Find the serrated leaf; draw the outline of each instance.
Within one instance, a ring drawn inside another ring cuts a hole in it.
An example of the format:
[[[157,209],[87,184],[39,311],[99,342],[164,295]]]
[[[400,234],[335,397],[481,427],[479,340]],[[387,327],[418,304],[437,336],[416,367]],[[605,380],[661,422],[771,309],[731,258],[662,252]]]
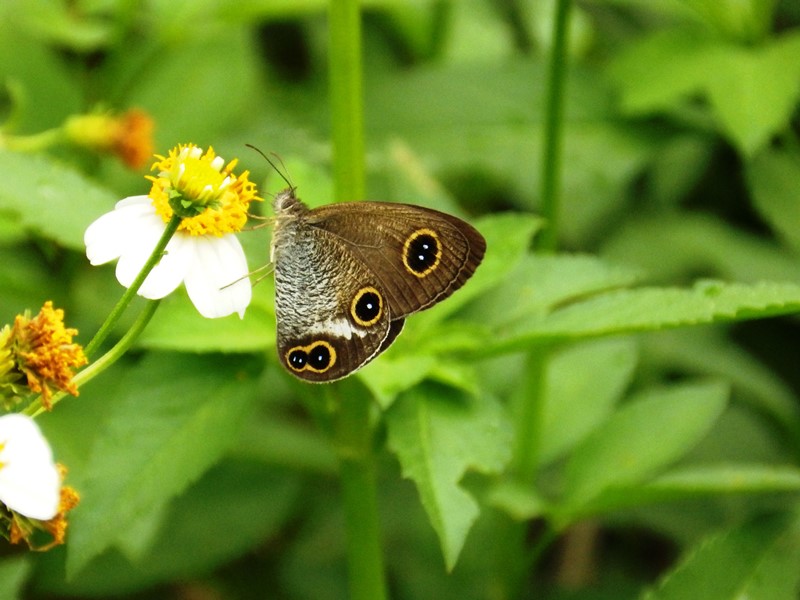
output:
[[[778,514],[750,521],[701,541],[663,581],[658,588],[643,595],[644,600],[683,600],[689,598],[702,598],[708,600],[796,600],[800,581],[800,529],[797,516],[792,514]]]
[[[19,216],[20,224],[71,249],[83,251],[83,234],[88,225],[103,214],[112,210],[117,199],[113,194],[74,170],[46,156],[23,154],[0,150],[0,177],[4,183],[0,190],[0,210],[10,211]]]
[[[495,327],[515,323],[530,316],[542,318],[558,305],[602,291],[627,286],[635,282],[637,273],[631,269],[615,265],[589,255],[528,255],[504,279],[500,284],[496,285],[477,302],[465,310],[464,316],[487,326]]]
[[[237,361],[226,361],[218,357],[153,354],[123,375],[119,388],[119,397],[107,399],[113,403],[96,441],[83,478],[77,476],[82,500],[71,521],[67,573],[74,575],[96,556],[115,543],[137,519],[158,510],[214,464],[232,442],[254,394],[254,383]]]
[[[643,480],[689,451],[707,432],[726,407],[728,395],[727,387],[716,382],[675,386],[643,395],[624,406],[583,440],[569,457],[565,470],[565,502],[570,508],[579,507],[594,499],[600,492],[613,486],[626,485]]]
[[[764,282],[751,285],[705,281],[687,289],[675,288],[645,288],[609,292],[565,307],[546,316],[503,328],[483,352],[490,353],[527,348],[531,343],[553,340],[565,340],[663,329],[694,325],[754,319],[800,312],[800,286],[794,283]]]
[[[498,473],[511,457],[512,430],[504,409],[497,401],[487,397],[470,397],[451,388],[430,384],[423,384],[402,395],[386,414],[389,447],[397,456],[402,466],[404,476],[414,481],[427,514],[438,536],[447,567],[451,570],[455,565],[467,535],[479,512],[477,502],[459,483],[468,469],[484,473]]]
[[[638,351],[635,343],[629,339],[611,339],[596,341],[570,348],[553,356],[546,373],[545,398],[542,418],[540,448],[540,464],[546,464],[564,453],[610,415],[630,381],[637,363]]]

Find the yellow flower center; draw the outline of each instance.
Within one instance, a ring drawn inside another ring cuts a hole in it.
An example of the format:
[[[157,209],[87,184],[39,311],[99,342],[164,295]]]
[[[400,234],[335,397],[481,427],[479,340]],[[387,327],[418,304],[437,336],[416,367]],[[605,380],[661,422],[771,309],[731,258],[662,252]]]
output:
[[[158,213],[166,223],[176,213],[183,217],[178,230],[191,235],[209,235],[220,236],[241,231],[247,220],[247,212],[251,201],[258,200],[255,184],[249,181],[247,170],[238,176],[232,172],[238,161],[234,160],[226,165],[221,157],[216,156],[211,147],[204,154],[202,149],[192,144],[173,147],[168,157],[160,157],[151,170],[158,170],[158,176],[147,176],[153,183],[149,194]]]

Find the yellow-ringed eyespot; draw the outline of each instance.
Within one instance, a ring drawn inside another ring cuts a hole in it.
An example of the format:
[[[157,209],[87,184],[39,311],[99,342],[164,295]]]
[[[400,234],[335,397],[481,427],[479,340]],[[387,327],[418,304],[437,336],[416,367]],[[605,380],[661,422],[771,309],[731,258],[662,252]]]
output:
[[[305,346],[296,346],[288,350],[285,355],[288,366],[293,370],[297,372],[301,372],[307,370],[317,373],[324,373],[330,369],[336,362],[336,351],[330,343],[322,340],[319,340]]]
[[[442,252],[438,234],[433,230],[426,228],[415,230],[406,240],[403,249],[403,264],[410,273],[420,278],[425,277],[437,268],[440,261]]]
[[[356,324],[365,327],[371,326],[378,322],[382,316],[383,312],[383,300],[381,294],[373,287],[368,286],[360,289],[356,294],[351,302],[350,313],[353,320]]]

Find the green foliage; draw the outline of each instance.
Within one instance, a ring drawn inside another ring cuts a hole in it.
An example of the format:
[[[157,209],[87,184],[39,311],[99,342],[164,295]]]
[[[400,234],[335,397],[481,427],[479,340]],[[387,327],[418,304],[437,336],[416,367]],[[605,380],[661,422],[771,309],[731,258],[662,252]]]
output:
[[[491,474],[499,474],[510,458],[512,431],[503,407],[491,397],[471,397],[427,385],[420,385],[401,397],[394,408],[387,413],[388,447],[397,455],[405,476],[413,480],[419,491],[421,500],[439,537],[448,570],[454,567],[469,529],[479,513],[478,505],[472,497],[458,486],[467,470]]]
[[[82,501],[69,516],[68,543],[52,552],[0,559],[0,598],[214,596],[342,599],[366,581],[353,565],[377,565],[372,581],[379,589],[385,568],[392,598],[758,598],[795,599],[800,588],[800,380],[797,369],[800,298],[800,60],[800,11],[778,0],[574,2],[571,7],[561,145],[560,197],[542,197],[544,146],[553,5],[532,0],[403,3],[377,0],[362,4],[362,56],[331,54],[327,45],[353,25],[326,19],[327,2],[119,2],[6,0],[0,7],[0,325],[52,298],[87,343],[122,293],[111,267],[89,267],[82,239],[87,226],[125,196],[147,194],[151,183],[108,156],[73,147],[56,130],[72,114],[141,107],[155,120],[155,152],[164,155],[177,143],[196,142],[249,170],[265,201],[252,209],[269,217],[269,200],[287,185],[245,142],[278,154],[299,196],[313,206],[330,202],[346,186],[358,190],[363,166],[367,198],[421,204],[467,217],[487,238],[486,258],[466,287],[429,311],[410,317],[395,345],[350,380],[330,386],[306,386],[283,373],[276,356],[272,277],[263,269],[245,318],[202,319],[181,289],[164,299],[132,352],[38,419]],[[239,234],[253,271],[269,262],[269,226]],[[557,253],[534,252],[534,243],[553,223],[547,201],[558,204]],[[135,303],[111,334],[110,344],[124,334],[142,306]],[[364,95],[330,101],[329,82],[346,96],[360,85]]]

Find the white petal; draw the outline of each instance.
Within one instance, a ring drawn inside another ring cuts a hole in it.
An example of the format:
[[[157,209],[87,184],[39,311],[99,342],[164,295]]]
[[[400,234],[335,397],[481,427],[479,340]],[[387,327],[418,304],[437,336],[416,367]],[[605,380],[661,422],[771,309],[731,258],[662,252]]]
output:
[[[233,235],[227,235],[220,238],[198,237],[192,240],[194,244],[194,259],[184,281],[190,298],[201,315],[207,318],[223,317],[236,312],[241,318],[250,302],[252,294],[251,284],[247,276],[248,272],[246,258],[239,240]]]
[[[145,280],[138,293],[145,298],[154,299],[162,298],[174,291],[184,279],[194,258],[193,254],[194,250],[191,240],[191,236],[178,232],[173,237],[168,244],[164,254]]]
[[[115,210],[102,216],[89,225],[84,235],[84,240],[87,255],[92,265],[104,264],[121,256],[125,251],[137,238],[139,225],[142,220],[148,221],[150,216],[156,216],[149,197],[145,196],[137,196],[124,199],[117,203]]]
[[[153,217],[145,227],[142,223],[138,226],[139,234],[135,242],[129,246],[119,260],[116,270],[116,275],[119,282],[126,287],[130,286],[142,269],[155,248],[165,229],[165,225],[160,217],[154,213]],[[180,253],[180,245],[173,242],[183,234],[177,233],[167,246],[168,255],[164,255],[148,276],[138,293],[143,296],[152,299],[162,298],[176,289],[183,279],[186,267],[182,269],[174,268],[176,265],[175,256]]]
[[[48,443],[33,420],[21,414],[8,414],[0,418],[0,500],[10,509],[30,518],[41,520],[49,520],[57,514],[60,498],[61,481]]]

